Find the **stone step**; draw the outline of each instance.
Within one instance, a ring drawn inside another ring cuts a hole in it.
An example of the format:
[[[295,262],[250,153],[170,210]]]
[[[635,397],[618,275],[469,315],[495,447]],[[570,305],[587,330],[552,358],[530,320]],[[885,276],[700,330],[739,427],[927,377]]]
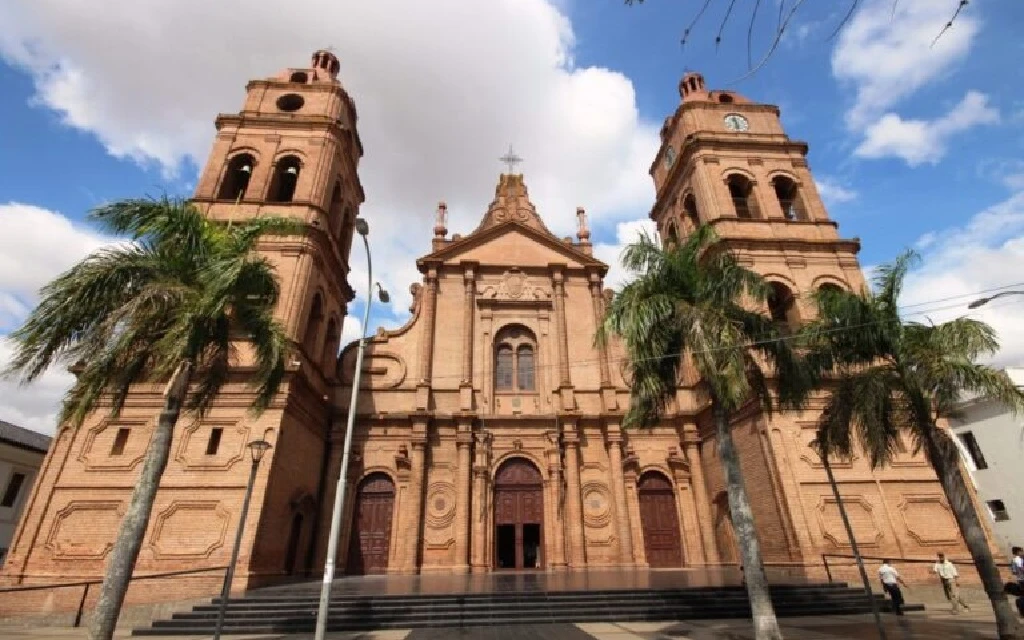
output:
[[[491,593],[342,596],[332,599],[327,627],[332,631],[445,627],[492,626],[562,622],[647,621],[751,617],[745,589],[737,586],[664,590],[525,592]],[[252,594],[228,600],[223,632],[233,634],[278,633],[308,633],[314,629],[319,600],[310,589],[303,593]],[[862,591],[843,585],[778,585],[771,588],[773,604],[779,617],[815,615],[858,614],[870,612],[870,606]],[[218,613],[219,599],[188,611],[176,613],[169,619],[155,621],[151,627],[134,630],[132,634],[142,636],[192,634],[212,634]],[[889,604],[881,595],[875,595],[882,609],[889,610]],[[922,606],[914,605],[907,610],[922,610]]]

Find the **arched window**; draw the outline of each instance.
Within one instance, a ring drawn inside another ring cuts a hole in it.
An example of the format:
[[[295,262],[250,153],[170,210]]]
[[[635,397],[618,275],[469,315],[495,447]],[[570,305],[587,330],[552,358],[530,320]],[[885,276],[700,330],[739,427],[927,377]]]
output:
[[[337,180],[333,187],[327,211],[330,228],[336,233],[340,228],[342,221],[342,190],[340,180]]]
[[[496,389],[506,391],[513,390],[514,355],[511,347],[507,345],[500,345],[497,350],[496,356],[495,377],[495,385]]]
[[[798,323],[799,319],[797,315],[795,298],[791,290],[784,284],[777,282],[771,282],[768,298],[768,304],[769,310],[772,320],[779,323],[783,323],[792,327]]]
[[[290,77],[290,82],[296,83],[300,83],[305,84],[308,80],[308,75],[304,72],[298,71],[292,73]]]
[[[775,193],[784,217],[788,220],[807,220],[806,215],[803,209],[799,196],[799,190],[797,184],[792,180],[783,176],[778,176],[772,181]]]
[[[517,384],[518,390],[523,391],[532,391],[535,387],[535,375],[534,354],[532,346],[524,344],[518,347],[516,354]]]
[[[274,176],[271,184],[269,202],[291,202],[294,196],[301,167],[301,161],[296,156],[285,156],[277,162]]]
[[[340,335],[339,324],[336,318],[332,317],[328,322],[322,358],[325,369],[329,373],[333,373],[333,366],[336,361],[339,345]]]
[[[683,206],[687,219],[693,230],[697,229],[700,225],[700,219],[695,197],[691,192],[684,199]]]
[[[840,293],[844,291],[842,287],[834,283],[828,282],[823,282],[818,288],[819,292]]]
[[[744,176],[739,174],[733,174],[728,177],[727,183],[737,217],[744,219],[751,219],[759,217],[757,205],[752,182]]]
[[[253,156],[247,153],[243,153],[234,156],[229,160],[217,198],[223,200],[242,200],[251,178],[255,163]]]
[[[678,233],[674,222],[669,222],[668,226],[665,233],[665,242],[664,244],[666,249],[673,249],[680,245],[679,244]]]
[[[306,327],[303,340],[303,346],[310,357],[315,357],[317,353],[316,345],[320,332],[321,325],[323,324],[323,302],[321,294],[317,293],[314,297],[310,310],[309,318]]]
[[[536,341],[532,333],[527,328],[517,325],[511,325],[503,328],[496,336],[495,363],[495,390],[510,392],[531,392],[536,390]]]

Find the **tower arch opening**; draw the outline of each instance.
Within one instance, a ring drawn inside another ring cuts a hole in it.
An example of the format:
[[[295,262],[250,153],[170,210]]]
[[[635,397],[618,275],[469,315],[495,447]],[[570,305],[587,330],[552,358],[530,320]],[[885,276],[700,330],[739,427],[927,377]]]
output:
[[[700,217],[696,199],[693,193],[690,193],[685,196],[683,203],[683,207],[686,218],[692,230],[696,230],[700,225]]]
[[[727,177],[727,184],[736,216],[742,219],[754,219],[760,217],[754,192],[754,184],[750,179],[741,174],[733,173]]]
[[[217,198],[221,200],[241,200],[244,196],[249,184],[255,164],[253,156],[248,153],[241,153],[231,157],[226,166]]]
[[[301,168],[301,160],[292,154],[281,158],[276,165],[273,179],[271,183],[269,202],[285,203],[291,202],[294,197]]]
[[[318,354],[316,347],[324,317],[323,304],[323,297],[319,291],[314,296],[306,326],[302,343],[307,355],[311,358],[315,358]]]
[[[785,176],[777,176],[772,181],[773,188],[777,199],[784,216],[787,220],[794,221],[802,221],[807,219],[807,218],[800,195],[799,188],[796,182]]]
[[[769,312],[773,321],[783,324],[790,328],[796,328],[799,323],[799,317],[796,306],[796,298],[789,287],[779,281],[773,281],[768,284],[770,288],[767,300]]]

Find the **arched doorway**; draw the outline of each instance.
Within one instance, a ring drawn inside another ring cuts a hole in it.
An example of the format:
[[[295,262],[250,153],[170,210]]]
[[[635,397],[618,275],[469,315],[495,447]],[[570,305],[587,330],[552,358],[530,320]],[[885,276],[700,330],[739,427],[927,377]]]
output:
[[[513,458],[504,462],[495,475],[495,504],[494,569],[540,569],[543,565],[542,549],[543,513],[543,484],[540,472],[531,462],[522,458]]]
[[[287,575],[293,575],[298,572],[297,561],[298,550],[302,532],[303,516],[301,513],[295,513],[292,518],[290,530],[287,543],[285,564],[284,568]]]
[[[358,487],[354,511],[353,526],[347,568],[347,573],[362,574],[382,573],[387,569],[389,553],[395,491],[394,483],[386,474],[378,472],[371,474],[364,478]]]
[[[670,481],[663,475],[657,472],[647,471],[641,477],[638,484],[640,515],[647,563],[652,567],[682,567],[682,556],[679,521],[674,490]]]

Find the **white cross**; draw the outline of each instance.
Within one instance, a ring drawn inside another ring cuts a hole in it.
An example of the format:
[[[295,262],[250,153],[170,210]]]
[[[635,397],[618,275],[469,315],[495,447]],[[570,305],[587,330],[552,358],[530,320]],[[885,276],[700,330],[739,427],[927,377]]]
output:
[[[515,165],[522,162],[522,158],[516,155],[511,144],[510,145],[508,150],[505,155],[499,158],[500,161],[508,165],[508,173],[513,174],[515,169]]]

